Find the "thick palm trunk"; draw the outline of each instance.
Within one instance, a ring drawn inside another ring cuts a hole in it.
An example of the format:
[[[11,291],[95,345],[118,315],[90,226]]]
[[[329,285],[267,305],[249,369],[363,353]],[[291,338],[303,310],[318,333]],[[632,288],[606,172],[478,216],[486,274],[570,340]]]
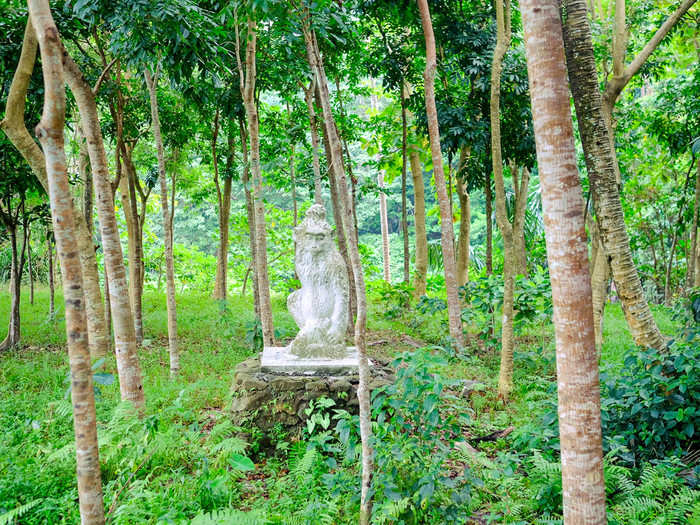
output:
[[[149,92],[153,133],[156,145],[159,171],[160,194],[164,233],[167,297],[167,317],[170,365],[170,374],[172,378],[180,372],[180,360],[177,335],[177,317],[176,310],[174,261],[173,252],[173,219],[174,209],[170,209],[169,205],[164,148],[160,124],[157,96],[158,69],[152,77],[150,71],[146,68],[145,77]],[[174,196],[175,189],[173,180],[172,192]]]
[[[103,248],[105,265],[111,289],[109,296],[114,327],[115,349],[122,401],[131,401],[138,410],[144,406],[144,396],[141,372],[136,349],[136,342],[124,266],[119,233],[116,220],[112,187],[109,178],[108,165],[94,95],[78,67],[65,50],[63,56],[66,78],[79,108],[82,126],[86,137],[97,198],[97,209]],[[104,313],[102,319],[104,323]]]
[[[522,0],[521,5],[538,164],[542,191],[543,212],[554,309],[562,479],[564,522],[568,524],[606,524],[603,469],[599,377],[595,350],[592,303],[584,221],[583,199],[578,174],[560,19],[559,2],[555,0]]]
[[[434,80],[437,66],[435,40],[427,0],[417,0],[420,13],[426,48],[426,63],[424,75],[426,111],[435,182],[437,189],[441,222],[441,240],[448,308],[449,331],[451,336],[455,341],[458,347],[464,347],[464,337],[461,324],[461,306],[458,295],[454,243],[454,236],[450,198],[448,197],[441,151],[439,126],[435,101]]]
[[[5,117],[0,126],[5,132],[10,140],[30,166],[33,172],[46,191],[48,187],[44,155],[39,147],[29,133],[24,122],[25,103],[29,83],[35,63],[37,48],[37,40],[30,20],[28,20],[25,32],[20,59],[8,93]],[[76,237],[82,271],[87,318],[90,353],[93,358],[106,355],[109,346],[109,342],[104,321],[104,308],[100,291],[98,271],[93,242],[84,219],[77,206],[73,204],[77,230]]]
[[[564,36],[571,89],[576,109],[578,124],[591,186],[597,221],[603,245],[630,330],[636,344],[645,347],[663,348],[664,340],[654,320],[647,302],[644,297],[640,279],[632,257],[619,194],[608,130],[602,110],[602,97],[598,86],[597,73],[588,19],[584,0],[566,0],[567,17],[564,27]]]
[[[63,132],[65,123],[65,93],[62,63],[62,46],[47,1],[29,1],[30,16],[36,29],[41,51],[44,82],[44,108],[41,120],[36,129],[36,134],[40,141],[45,155],[52,219],[63,279],[67,341],[71,374],[71,392],[73,411],[79,504],[82,524],[104,524],[104,516],[97,436],[95,405],[82,283],[81,267],[76,245],[74,210],[66,169]]]

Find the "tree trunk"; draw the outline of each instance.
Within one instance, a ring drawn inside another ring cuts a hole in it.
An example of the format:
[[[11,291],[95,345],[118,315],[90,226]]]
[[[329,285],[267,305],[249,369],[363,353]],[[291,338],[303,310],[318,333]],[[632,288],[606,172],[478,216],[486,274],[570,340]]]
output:
[[[180,359],[178,346],[177,331],[176,297],[173,249],[173,219],[174,209],[169,209],[166,167],[165,163],[164,148],[160,125],[157,95],[158,68],[152,77],[148,67],[144,73],[149,92],[153,133],[157,149],[161,204],[163,219],[166,273],[168,333],[170,365],[170,374],[172,378],[178,375],[180,368]],[[171,192],[175,193],[174,177]]]
[[[696,165],[696,192],[694,218],[694,226],[693,230],[695,234],[695,242],[693,251],[691,256],[694,260],[694,270],[692,283],[694,287],[700,287],[700,244],[697,240],[697,232],[698,228],[697,219],[698,210],[700,207],[700,194],[698,188],[700,185],[700,161],[698,161]]]
[[[427,0],[417,0],[420,13],[426,48],[426,63],[424,75],[426,111],[435,182],[437,189],[441,222],[441,239],[448,308],[449,332],[458,347],[464,347],[464,337],[461,324],[461,306],[458,295],[454,246],[454,235],[450,202],[447,192],[441,151],[439,126],[435,101],[434,80],[437,65],[436,58],[435,39]]]
[[[386,195],[383,190],[385,189],[384,182],[384,170],[380,169],[377,176],[377,179],[379,191],[379,205],[380,225],[382,241],[383,278],[384,277],[384,282],[391,283],[391,274],[390,247],[390,243],[388,227],[388,219]]]
[[[408,284],[410,280],[410,255],[408,226],[407,209],[407,168],[408,158],[407,145],[408,135],[407,112],[403,95],[403,86],[400,94],[402,121],[402,161],[401,182],[402,194],[401,221],[403,240],[403,282]]]
[[[697,162],[696,169],[693,217],[690,229],[690,248],[687,261],[686,287],[691,288],[694,284],[694,278],[697,268],[695,264],[695,254],[697,249],[698,218],[700,210],[700,162]]]
[[[223,182],[223,189],[219,181],[216,141],[218,136],[219,111],[218,107],[215,118],[214,135],[212,142],[212,149],[214,169],[214,178],[217,191],[219,231],[219,244],[217,250],[217,266],[214,290],[214,298],[220,300],[227,300],[227,281],[228,259],[230,213],[232,185],[232,181],[229,175],[231,170],[234,156],[233,130],[229,128],[228,139],[228,149],[226,167],[226,177]]]
[[[323,204],[322,197],[322,187],[319,156],[319,140],[316,114],[313,104],[313,98],[315,90],[315,78],[312,78],[308,89],[303,87],[309,116],[309,124],[311,137],[312,151],[312,162],[314,178],[314,200],[315,204]]]
[[[83,131],[79,127],[78,131],[79,141],[79,175],[83,183],[83,212],[88,230],[92,238],[93,230],[93,217],[92,213],[93,201],[93,189],[92,172],[89,163],[89,157],[86,148],[85,140]]]
[[[49,316],[52,322],[55,318],[55,287],[54,282],[53,259],[53,248],[51,240],[49,235],[47,233],[47,243],[48,265],[48,273],[49,295]]]
[[[457,283],[460,287],[465,285],[468,281],[470,234],[470,221],[471,217],[470,202],[470,197],[465,183],[462,179],[457,179],[456,184],[460,206],[460,220],[459,235],[457,245]]]
[[[598,230],[594,220],[590,219],[589,228],[591,235],[592,254],[591,277],[592,297],[594,328],[596,354],[600,357],[602,349],[603,340],[604,310],[608,293],[608,283],[610,279],[610,269],[607,258],[605,255]]]
[[[37,40],[30,20],[28,18],[20,59],[8,93],[5,118],[0,124],[10,140],[30,166],[33,172],[46,191],[49,191],[44,156],[41,150],[29,133],[24,122],[25,102],[29,83],[35,63],[37,47]],[[73,203],[77,229],[76,234],[83,278],[83,287],[87,317],[90,352],[93,358],[106,355],[109,345],[104,320],[104,308],[99,286],[99,279],[94,246],[83,215],[78,212],[78,207]]]
[[[371,440],[372,436],[369,391],[370,373],[366,350],[366,330],[367,314],[366,293],[353,215],[353,207],[342,161],[342,146],[338,137],[334,118],[331,110],[327,79],[315,35],[310,28],[311,21],[308,9],[303,9],[303,29],[309,64],[319,86],[319,95],[330,148],[330,175],[335,179],[341,207],[341,222],[344,230],[347,234],[349,256],[352,266],[357,302],[357,313],[355,327],[355,343],[359,356],[359,377],[358,392],[360,430],[362,449],[362,470],[360,512],[360,525],[368,525],[371,518],[371,499],[369,495],[373,466]]]
[[[246,127],[241,116],[239,123],[239,129],[240,133],[243,162],[243,170],[241,178],[244,187],[248,225],[249,229],[249,238],[251,258],[251,265],[253,269],[257,268],[255,214],[253,200],[253,195],[250,187],[249,164],[248,159],[247,136]],[[260,298],[257,283],[257,278],[254,270],[252,276],[253,283],[254,309],[256,318],[260,319]],[[243,293],[245,290],[245,280],[244,284]]]
[[[564,30],[569,76],[586,163],[590,181],[597,221],[603,245],[630,330],[636,344],[643,347],[663,348],[665,342],[655,322],[643,293],[640,279],[634,264],[626,230],[610,145],[609,136],[602,110],[602,99],[598,85],[596,66],[589,24],[584,0],[566,0],[567,15]]]
[[[97,198],[97,208],[106,270],[109,274],[111,310],[114,329],[115,349],[122,401],[131,401],[140,412],[144,404],[144,396],[141,372],[137,354],[133,320],[127,292],[128,288],[114,206],[114,196],[109,177],[108,165],[94,95],[79,69],[65,49],[63,55],[63,64],[67,81],[74,96],[80,112],[81,124],[85,133]],[[104,313],[101,321],[104,323]]]
[[[414,297],[417,299],[426,294],[426,288],[428,261],[428,253],[426,223],[425,198],[425,191],[423,177],[423,172],[416,146],[412,146],[409,155],[409,159],[411,170],[414,193],[415,248]]]
[[[10,349],[19,343],[21,334],[20,328],[21,322],[20,312],[21,296],[21,268],[22,266],[18,252],[17,241],[17,226],[16,222],[11,222],[11,211],[8,205],[8,210],[9,220],[4,222],[10,238],[11,256],[10,283],[10,287],[11,302],[9,324],[7,337],[0,344],[0,351]]]
[[[62,46],[46,0],[29,0],[30,15],[37,32],[41,52],[44,81],[44,107],[42,117],[35,131],[45,154],[50,203],[54,230],[63,279],[66,325],[66,334],[70,365],[79,504],[82,524],[104,524],[104,512],[97,435],[95,405],[87,330],[87,324],[82,287],[82,276],[75,232],[74,211],[67,174],[63,135],[65,122],[65,92],[61,56]]]
[[[248,127],[248,135],[250,142],[250,168],[252,175],[255,224],[256,259],[256,283],[258,290],[260,306],[260,317],[262,326],[264,345],[269,346],[274,346],[274,335],[267,260],[266,232],[265,213],[263,199],[263,185],[260,161],[260,145],[258,111],[255,98],[256,72],[256,50],[257,34],[256,21],[248,15],[247,24],[246,55],[245,60],[245,74],[240,63],[240,52],[236,53],[239,64],[241,93],[243,98]]]
[[[25,227],[26,235],[25,241],[27,252],[27,265],[28,273],[30,284],[30,305],[34,305],[34,280],[32,259],[31,250],[31,233],[30,224],[28,221]]]
[[[602,445],[599,376],[595,348],[592,303],[584,221],[583,201],[577,165],[563,45],[559,4],[558,0],[522,0],[521,5],[538,164],[542,191],[543,212],[553,300],[555,330],[564,523],[570,524],[606,524]]]
[[[486,231],[485,265],[487,275],[492,275],[493,271],[493,258],[492,254],[493,238],[493,229],[492,225],[493,217],[492,203],[493,199],[491,185],[491,176],[490,165],[485,171],[484,191],[485,201]]]
[[[500,91],[501,73],[505,54],[510,44],[511,38],[510,11],[510,1],[496,0],[497,40],[493,55],[491,73],[490,114],[492,167],[496,197],[496,215],[497,223],[503,239],[504,261],[503,269],[504,291],[502,311],[501,354],[498,389],[499,397],[507,400],[512,389],[514,341],[513,336],[515,258],[514,253],[514,229],[508,218],[504,183],[500,125]]]

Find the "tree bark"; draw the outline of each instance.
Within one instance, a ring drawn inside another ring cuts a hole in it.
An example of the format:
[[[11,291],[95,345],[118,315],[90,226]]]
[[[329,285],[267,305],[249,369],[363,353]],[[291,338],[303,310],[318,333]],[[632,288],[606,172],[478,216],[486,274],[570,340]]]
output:
[[[35,63],[37,48],[37,39],[30,19],[28,19],[20,59],[8,93],[5,117],[0,126],[29,165],[44,189],[48,192],[48,182],[44,156],[41,150],[29,133],[24,122],[25,104],[29,83]],[[99,279],[94,247],[83,216],[78,210],[77,206],[73,203],[77,229],[76,234],[81,263],[87,316],[89,345],[92,358],[106,355],[109,345],[104,319],[104,308],[99,286]]]
[[[485,265],[487,275],[492,275],[493,271],[493,255],[492,257],[493,245],[493,211],[492,206],[493,198],[491,186],[491,171],[489,165],[485,171],[484,191],[485,201],[486,231]]]
[[[402,122],[402,160],[401,183],[402,192],[401,217],[401,222],[403,241],[403,282],[407,284],[410,280],[410,254],[407,209],[407,172],[408,154],[407,147],[408,135],[407,112],[403,95],[403,86],[400,95]]]
[[[48,267],[49,300],[49,316],[52,321],[55,319],[55,287],[54,282],[53,259],[53,248],[52,243],[50,237],[47,232],[47,245]]]
[[[606,524],[602,444],[599,378],[595,348],[591,291],[584,223],[583,199],[578,174],[564,54],[559,4],[558,0],[522,0],[521,5],[538,164],[542,191],[543,213],[553,301],[555,330],[564,522],[574,524]]]
[[[149,92],[153,134],[156,145],[158,161],[161,205],[163,220],[165,252],[167,299],[167,315],[170,367],[170,374],[172,378],[178,375],[180,368],[180,359],[178,346],[177,329],[176,296],[173,249],[173,220],[174,210],[169,207],[166,169],[163,142],[160,124],[157,96],[158,67],[153,76],[147,67],[144,73]],[[175,193],[174,177],[171,192]]]
[[[218,136],[219,122],[219,110],[217,107],[212,144],[212,150],[214,170],[214,179],[217,192],[219,232],[219,243],[217,251],[217,266],[213,298],[220,300],[227,300],[227,281],[228,259],[230,213],[232,184],[230,173],[234,156],[234,148],[233,131],[229,128],[228,139],[228,147],[226,167],[226,176],[222,186],[219,179],[216,141]]]
[[[17,237],[18,216],[24,206],[24,199],[14,215],[10,207],[10,198],[6,200],[6,210],[2,210],[1,201],[0,204],[0,219],[9,233],[10,241],[11,258],[10,279],[10,288],[11,301],[8,332],[7,336],[0,344],[0,351],[10,349],[19,344],[21,337],[21,317],[20,313],[21,297],[21,279],[24,262],[24,255],[26,244],[26,235],[23,234],[23,246],[21,252],[18,250]]]
[[[415,248],[414,297],[417,299],[426,294],[427,270],[428,266],[428,253],[426,223],[425,200],[425,191],[423,177],[423,172],[416,146],[411,146],[409,157],[414,193]]]
[[[589,230],[591,234],[592,255],[591,260],[591,279],[593,312],[596,353],[600,357],[602,349],[603,340],[604,310],[608,293],[608,283],[610,279],[610,269],[595,221],[591,219],[589,225]]]
[[[503,239],[504,259],[503,271],[504,289],[502,309],[501,356],[498,389],[499,397],[507,400],[512,389],[514,343],[513,336],[515,260],[514,253],[514,229],[508,218],[504,183],[500,123],[500,86],[503,61],[511,40],[511,28],[510,1],[496,0],[495,4],[497,31],[497,40],[492,59],[490,103],[491,146],[492,166],[496,198],[496,215],[497,223]]]
[[[303,87],[308,114],[312,148],[312,163],[314,178],[314,200],[315,204],[323,204],[322,195],[322,186],[319,156],[319,140],[316,113],[313,104],[314,91],[316,91],[315,77],[311,79],[308,89]]]
[[[464,347],[464,336],[462,331],[461,314],[461,307],[457,291],[456,263],[454,249],[454,235],[450,202],[447,192],[440,142],[439,126],[435,101],[434,81],[437,66],[436,55],[435,39],[427,0],[417,0],[420,13],[426,48],[426,63],[424,75],[426,111],[435,182],[437,189],[441,221],[441,239],[448,308],[449,331],[456,344],[459,348]]]
[[[246,127],[242,117],[239,120],[239,128],[243,161],[243,170],[241,178],[244,188],[245,195],[249,238],[251,258],[251,265],[253,269],[257,268],[255,215],[252,190],[251,192],[249,169]],[[260,318],[260,298],[258,289],[256,272],[253,270],[252,275],[253,284],[254,308],[256,318]],[[246,281],[244,281],[243,294],[245,291],[245,285]]]
[[[383,190],[385,189],[384,182],[384,170],[381,168],[382,156],[381,152],[382,148],[381,141],[377,142],[377,152],[375,159],[377,166],[377,180],[379,203],[379,210],[380,228],[382,243],[383,278],[386,283],[391,283],[390,239],[389,238],[388,223],[387,204],[386,195]],[[376,112],[378,107],[377,97],[375,93],[371,93],[370,101],[372,110]],[[374,80],[370,78],[370,87],[374,90]]]
[[[567,56],[567,65],[585,159],[590,181],[597,221],[603,245],[630,330],[636,344],[643,347],[663,348],[665,343],[644,297],[640,279],[634,264],[625,225],[615,172],[608,131],[602,109],[602,99],[598,85],[597,74],[590,29],[584,0],[566,0],[567,17],[564,26],[564,38]]]
[[[366,293],[353,215],[353,207],[342,160],[342,147],[331,108],[327,79],[315,35],[310,26],[311,22],[309,10],[303,7],[302,22],[308,60],[319,87],[319,96],[330,148],[330,175],[335,179],[341,207],[341,222],[344,230],[347,234],[349,257],[352,265],[357,303],[357,313],[355,325],[355,345],[358,351],[359,371],[358,397],[361,441],[362,445],[362,470],[360,512],[360,525],[368,525],[371,518],[371,499],[369,495],[373,466],[371,440],[372,435],[369,390],[370,371],[366,350],[366,330],[367,314]]]
[[[32,259],[31,250],[31,223],[28,221],[25,227],[26,236],[25,240],[27,257],[27,267],[30,284],[30,305],[34,305],[34,280]]]
[[[696,264],[696,256],[698,244],[697,242],[698,234],[698,220],[700,209],[700,162],[697,162],[696,166],[695,189],[694,198],[693,217],[690,232],[690,250],[687,259],[687,267],[686,286],[689,288],[695,285],[695,275],[700,269]]]
[[[457,245],[457,283],[460,287],[465,285],[468,281],[470,234],[470,221],[471,217],[470,198],[465,182],[458,178],[456,184],[460,206],[460,220],[459,235]]]
[[[131,401],[140,412],[144,404],[144,396],[142,378],[136,347],[136,341],[123,260],[120,238],[115,215],[113,190],[109,178],[108,164],[94,95],[78,67],[64,49],[63,54],[63,64],[67,82],[74,96],[80,112],[81,124],[86,138],[97,198],[97,209],[103,248],[105,266],[108,273],[111,292],[109,296],[114,330],[116,357],[122,401]]]
[[[252,174],[254,214],[255,219],[256,265],[256,283],[258,290],[260,306],[260,317],[262,326],[264,345],[269,346],[274,346],[274,335],[267,260],[265,213],[263,199],[263,185],[260,161],[260,145],[258,111],[255,98],[256,73],[256,54],[257,32],[256,21],[249,15],[247,21],[247,31],[245,65],[245,72],[242,66],[239,48],[238,26],[236,26],[237,57],[240,75],[240,87],[246,113],[250,146],[250,169]]]
[[[97,435],[95,403],[87,331],[87,323],[82,285],[82,276],[75,232],[74,209],[67,175],[63,136],[65,121],[65,92],[62,63],[62,47],[57,29],[50,12],[48,1],[30,0],[29,5],[30,15],[37,32],[41,52],[44,81],[44,110],[36,131],[45,155],[52,220],[63,279],[67,342],[70,365],[79,504],[82,524],[104,524],[104,512]]]

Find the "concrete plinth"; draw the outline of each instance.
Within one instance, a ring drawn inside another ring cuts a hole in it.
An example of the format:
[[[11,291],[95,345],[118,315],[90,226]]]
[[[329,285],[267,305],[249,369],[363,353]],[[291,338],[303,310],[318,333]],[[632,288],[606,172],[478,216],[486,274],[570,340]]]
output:
[[[337,358],[305,357],[299,357],[291,353],[290,347],[265,347],[260,358],[261,372],[271,374],[297,376],[342,376],[358,374],[358,353],[355,347],[347,347],[347,355]]]

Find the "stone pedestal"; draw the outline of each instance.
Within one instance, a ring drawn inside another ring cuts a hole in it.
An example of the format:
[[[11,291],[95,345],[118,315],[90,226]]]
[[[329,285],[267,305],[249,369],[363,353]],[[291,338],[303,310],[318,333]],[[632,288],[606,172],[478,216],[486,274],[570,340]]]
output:
[[[347,347],[346,355],[335,358],[323,357],[312,358],[306,357],[302,358],[291,353],[289,345],[285,347],[265,347],[260,358],[261,372],[280,375],[301,376],[329,376],[334,375],[345,376],[358,374],[358,353],[355,347]]]
[[[359,381],[358,373],[346,373],[352,369],[347,364],[335,365],[336,370],[345,370],[345,374],[329,374],[330,363],[326,363],[326,375],[319,375],[323,369],[298,362],[292,365],[280,365],[279,356],[285,353],[269,353],[265,357],[265,370],[261,365],[259,356],[242,362],[236,367],[232,389],[233,399],[231,410],[234,424],[244,427],[261,429],[264,433],[279,424],[286,432],[298,433],[305,424],[307,417],[304,411],[308,406],[310,400],[322,397],[332,398],[336,403],[335,408],[344,409],[351,413],[358,414],[357,388]],[[393,382],[394,376],[390,368],[374,363],[370,367],[371,373],[370,390]],[[283,373],[270,373],[270,367],[275,370],[275,366],[282,366]],[[302,373],[293,372],[294,367]],[[311,374],[303,373],[311,370]],[[357,357],[355,352],[355,365]]]

